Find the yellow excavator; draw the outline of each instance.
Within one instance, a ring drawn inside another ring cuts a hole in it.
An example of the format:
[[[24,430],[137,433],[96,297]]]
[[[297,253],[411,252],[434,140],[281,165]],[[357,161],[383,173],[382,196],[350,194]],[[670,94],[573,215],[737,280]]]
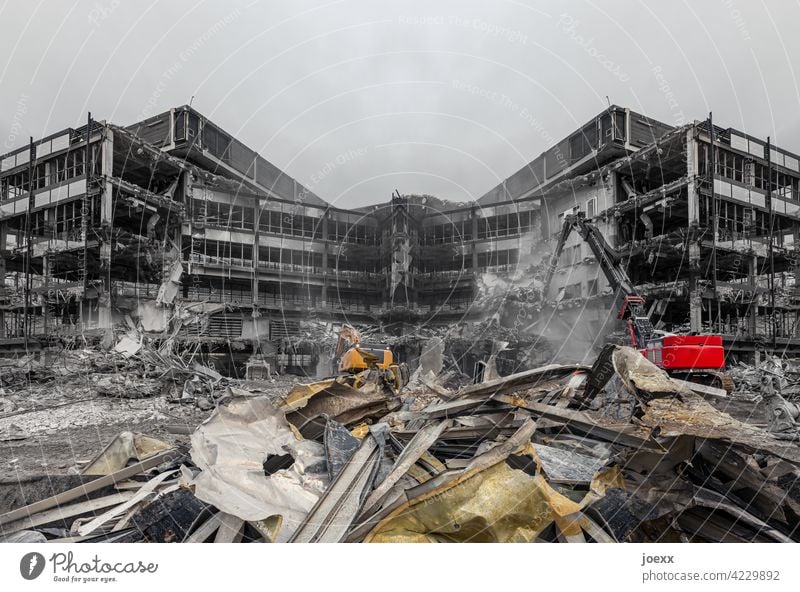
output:
[[[399,390],[409,382],[409,369],[405,363],[395,363],[391,350],[384,346],[371,346],[363,345],[360,332],[349,324],[344,324],[340,330],[335,353],[338,373],[356,374],[372,368],[380,370],[383,374],[384,380],[392,386],[395,390]]]

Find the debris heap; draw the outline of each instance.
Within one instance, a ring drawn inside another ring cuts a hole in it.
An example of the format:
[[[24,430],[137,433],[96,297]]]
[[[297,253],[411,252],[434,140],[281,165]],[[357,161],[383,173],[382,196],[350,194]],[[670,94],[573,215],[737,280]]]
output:
[[[430,371],[397,393],[374,371],[294,386],[278,396],[227,386],[210,416],[192,432],[188,446],[172,446],[141,434],[121,433],[79,474],[0,488],[0,536],[14,541],[217,542],[800,542],[800,451],[795,433],[777,435],[721,411],[725,391],[675,380],[630,348],[610,347],[591,366],[553,364],[450,389]]]

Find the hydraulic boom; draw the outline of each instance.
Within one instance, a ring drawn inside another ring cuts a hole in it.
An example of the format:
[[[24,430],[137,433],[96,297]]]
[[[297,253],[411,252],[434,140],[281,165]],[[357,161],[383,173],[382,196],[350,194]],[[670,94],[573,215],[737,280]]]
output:
[[[551,257],[544,281],[544,294],[548,290],[565,244],[574,229],[589,246],[610,285],[624,300],[616,316],[626,323],[632,345],[655,364],[671,372],[680,374],[695,373],[711,375],[718,384],[727,390],[732,390],[731,380],[719,372],[726,365],[721,335],[693,335],[657,334],[644,307],[645,301],[636,291],[617,252],[607,242],[598,228],[586,219],[584,213],[566,215],[557,245]]]

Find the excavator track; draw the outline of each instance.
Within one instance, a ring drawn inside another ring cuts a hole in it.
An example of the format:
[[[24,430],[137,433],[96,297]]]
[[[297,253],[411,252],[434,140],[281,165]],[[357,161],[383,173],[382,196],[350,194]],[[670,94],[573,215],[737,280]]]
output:
[[[735,384],[733,378],[727,372],[721,371],[711,371],[707,373],[712,377],[712,386],[723,389],[730,395],[735,389]]]
[[[723,371],[709,370],[704,370],[686,373],[674,373],[675,376],[687,381],[705,385],[725,390],[727,394],[731,394],[735,389],[735,384],[731,376],[727,373]]]

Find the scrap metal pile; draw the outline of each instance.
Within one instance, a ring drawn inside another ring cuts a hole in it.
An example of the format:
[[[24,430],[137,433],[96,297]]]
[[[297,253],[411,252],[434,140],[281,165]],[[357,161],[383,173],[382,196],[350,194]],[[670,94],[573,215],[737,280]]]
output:
[[[800,446],[787,432],[780,438],[755,425],[739,422],[708,401],[725,395],[711,388],[673,380],[632,348],[607,347],[592,367],[554,364],[451,390],[436,382],[416,380],[397,393],[375,371],[295,386],[282,396],[271,396],[229,387],[208,419],[192,432],[190,446],[175,448],[143,435],[121,434],[78,475],[25,483],[0,495],[0,536],[10,540],[197,542],[735,542],[800,541]]]

